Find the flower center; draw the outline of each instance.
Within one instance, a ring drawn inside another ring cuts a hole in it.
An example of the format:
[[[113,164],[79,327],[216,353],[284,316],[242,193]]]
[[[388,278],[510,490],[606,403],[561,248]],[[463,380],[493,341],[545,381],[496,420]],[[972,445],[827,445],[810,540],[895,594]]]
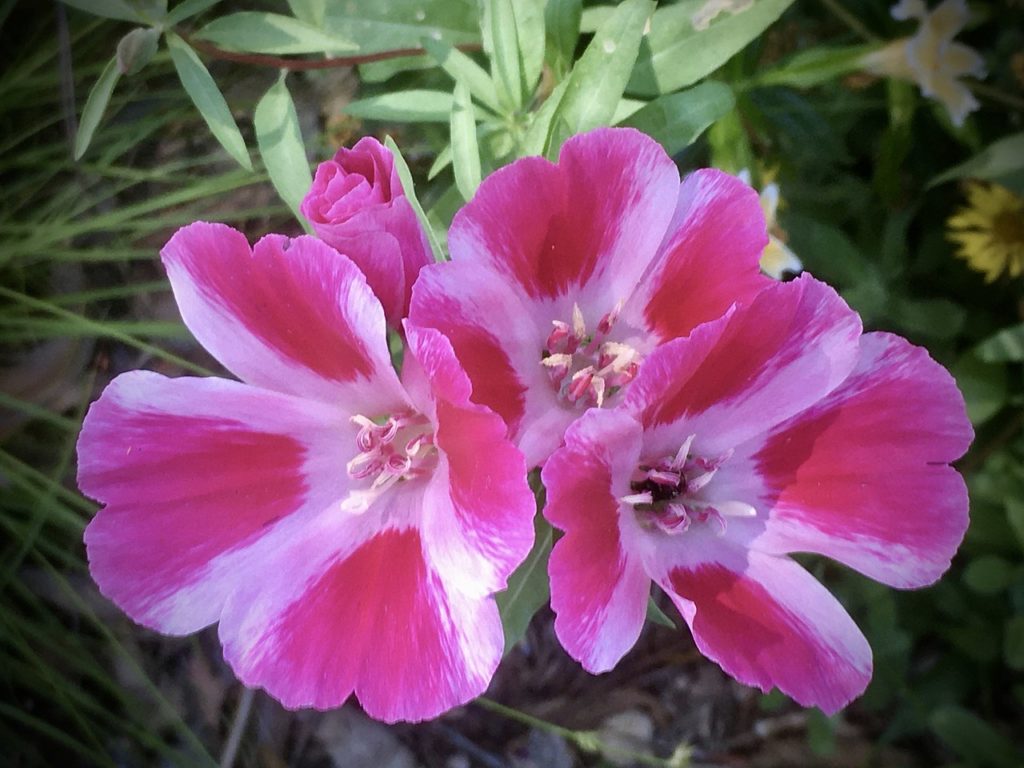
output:
[[[601,407],[606,400],[635,378],[641,361],[639,353],[630,345],[610,340],[609,336],[621,310],[621,301],[617,307],[603,316],[592,333],[588,332],[584,318],[578,304],[574,304],[571,323],[556,320],[541,355],[541,363],[546,369],[553,387],[562,400],[585,407]]]
[[[437,451],[429,420],[420,414],[409,412],[387,417],[381,424],[363,415],[352,416],[351,421],[361,427],[355,437],[359,451],[346,467],[350,479],[370,481],[365,488],[353,491],[341,505],[345,511],[364,512],[378,496],[396,483],[427,475],[437,463]]]
[[[716,458],[697,457],[689,454],[695,435],[690,435],[675,455],[641,463],[630,480],[632,493],[619,500],[632,506],[642,527],[671,534],[684,533],[694,524],[711,525],[719,536],[726,531],[726,517],[756,517],[755,507],[740,501],[709,501],[704,498],[704,491],[718,470],[732,456],[732,450]]]
[[[995,216],[993,222],[993,233],[996,239],[1006,245],[1024,245],[1024,211],[1003,210]]]

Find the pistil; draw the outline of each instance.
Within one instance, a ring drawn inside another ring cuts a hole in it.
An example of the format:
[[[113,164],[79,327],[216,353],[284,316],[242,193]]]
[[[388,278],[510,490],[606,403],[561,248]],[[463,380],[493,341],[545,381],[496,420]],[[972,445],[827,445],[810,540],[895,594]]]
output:
[[[389,417],[381,424],[363,415],[352,416],[351,422],[360,427],[355,440],[359,452],[346,465],[348,476],[354,480],[373,479],[366,488],[352,491],[342,503],[342,510],[358,513],[364,512],[380,494],[397,483],[427,474],[436,458],[433,433],[429,431],[429,421],[420,414],[407,413]]]

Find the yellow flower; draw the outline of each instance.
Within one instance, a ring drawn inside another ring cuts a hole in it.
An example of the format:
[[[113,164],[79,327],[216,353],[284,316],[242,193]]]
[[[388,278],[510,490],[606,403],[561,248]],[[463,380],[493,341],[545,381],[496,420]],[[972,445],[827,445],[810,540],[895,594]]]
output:
[[[948,238],[959,245],[958,256],[965,259],[973,270],[985,273],[986,282],[992,282],[1006,270],[1014,278],[1024,273],[1024,199],[1000,185],[969,182],[967,188],[969,206],[961,209],[948,220]]]
[[[786,235],[777,222],[777,211],[780,200],[779,186],[773,182],[765,185],[758,195],[766,220],[769,236],[769,242],[761,256],[760,265],[763,272],[776,279],[782,279],[786,273],[797,274],[803,270],[802,262],[785,243]],[[748,169],[743,169],[737,175],[746,185],[751,185],[751,176]]]
[[[966,24],[971,15],[965,0],[944,0],[930,12],[923,0],[902,0],[890,9],[892,16],[898,20],[919,19],[919,26],[914,36],[897,40],[866,56],[862,62],[865,69],[876,74],[891,76],[916,83],[925,96],[936,99],[944,105],[953,123],[958,126],[962,125],[968,113],[977,109],[980,105],[960,78],[966,76],[984,78],[986,71],[982,57],[972,48],[952,40]]]

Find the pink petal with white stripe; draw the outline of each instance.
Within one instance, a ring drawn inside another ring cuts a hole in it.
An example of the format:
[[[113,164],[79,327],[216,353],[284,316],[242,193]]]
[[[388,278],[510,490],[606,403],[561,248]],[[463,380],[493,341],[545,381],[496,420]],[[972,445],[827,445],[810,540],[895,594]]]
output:
[[[924,351],[893,335],[873,333],[862,337],[857,368],[841,386],[818,404],[736,451],[750,457],[746,479],[752,503],[771,513],[765,531],[752,545],[769,552],[811,551],[824,554],[894,587],[918,587],[933,582],[947,569],[968,525],[967,491],[961,476],[947,464],[964,454],[973,436],[962,398],[951,376]],[[728,482],[729,466],[723,468],[722,482]]]
[[[472,383],[472,400],[499,414],[505,422],[511,436],[525,456],[528,467],[540,464],[558,445],[565,429],[578,414],[578,410],[559,401],[541,362],[545,342],[552,329],[551,323],[537,307],[494,271],[473,263],[434,265],[423,269],[414,289],[409,322],[420,327],[437,329],[448,338],[461,366]],[[572,308],[566,308],[564,314],[568,317]]]
[[[431,483],[424,493],[421,526],[425,549],[447,585],[456,586],[461,592],[482,597],[505,588],[508,576],[528,554],[533,543],[535,499],[526,482],[526,465],[522,455],[506,438],[506,426],[498,415],[484,407],[470,402],[470,384],[447,339],[434,329],[420,329],[407,323],[407,355],[403,370],[403,380],[417,368],[430,389],[432,405],[428,406],[437,426],[434,438],[440,458]]]
[[[358,412],[385,412],[402,394],[387,353],[384,319],[380,304],[367,286],[364,276],[349,260],[311,236],[291,239],[276,235],[266,236],[251,250],[244,236],[228,226],[198,222],[178,231],[161,252],[182,317],[199,342],[231,371],[250,384],[329,402],[345,402]]]
[[[344,414],[330,407],[220,379],[170,379],[141,370],[119,376],[89,410],[78,443],[78,483],[83,492],[104,505],[87,527],[85,536],[91,572],[103,592],[138,622],[174,635],[194,631],[217,620],[226,597],[243,581],[264,576],[259,553],[290,535],[311,517],[346,494],[348,479],[343,470],[355,433]]]
[[[400,522],[414,515],[415,499],[408,494],[395,494],[386,501],[397,521],[354,542],[344,520],[325,521],[322,527],[310,527],[266,563],[269,571],[289,574],[289,579],[255,581],[242,587],[230,600],[219,628],[227,659],[244,684],[262,687],[289,708],[312,706],[321,710],[339,706],[354,692],[369,716],[389,722],[404,720],[417,721],[434,717],[483,693],[501,657],[504,634],[493,598],[478,599],[451,588],[428,558],[419,531]]]
[[[665,558],[658,579],[689,625],[698,648],[734,678],[767,692],[775,686],[804,706],[816,706],[831,715],[863,692],[871,678],[871,650],[863,635],[837,600],[800,566],[788,558],[728,549],[724,545],[698,554],[691,551],[677,561]]]
[[[736,308],[723,318],[698,327],[689,337],[666,343],[652,353],[627,392],[624,406],[637,414],[647,433],[645,440],[652,449],[664,442],[654,453],[668,453],[678,449],[680,435],[696,434],[695,446],[704,454],[721,454],[736,447],[741,442],[766,431],[821,399],[844,380],[856,363],[861,320],[830,287],[806,275],[790,283],[774,283],[762,291],[750,304]]]
[[[591,409],[566,431],[564,446],[555,452],[545,464],[542,475],[548,492],[544,515],[552,524],[566,533],[555,545],[549,561],[552,608],[556,614],[555,629],[562,646],[591,673],[609,671],[636,642],[643,627],[651,581],[636,554],[631,552],[620,531],[620,497],[629,494],[629,478],[640,455],[641,426],[623,411]]]
[[[661,341],[686,336],[698,325],[719,318],[736,302],[746,303],[771,282],[760,272],[759,259],[768,241],[765,219],[757,193],[734,176],[712,169],[702,169],[688,175],[680,187],[673,220],[657,257],[639,285],[637,294],[627,306],[626,314],[637,327],[645,327]]]
[[[563,147],[556,166],[541,158],[525,158],[494,173],[482,183],[473,199],[455,217],[448,237],[453,262],[470,261],[486,264],[533,299],[552,299],[572,293],[582,302],[611,306],[627,298],[658,248],[675,207],[679,172],[660,146],[644,134],[628,129],[600,129],[571,138]]]

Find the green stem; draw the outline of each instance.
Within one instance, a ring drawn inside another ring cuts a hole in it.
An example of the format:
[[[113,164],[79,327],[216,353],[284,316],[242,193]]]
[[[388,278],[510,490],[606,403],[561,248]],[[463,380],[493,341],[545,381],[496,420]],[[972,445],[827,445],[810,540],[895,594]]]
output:
[[[853,32],[868,41],[876,42],[881,39],[869,30],[856,16],[849,11],[837,0],[820,0],[825,7],[838,19],[842,22]]]

